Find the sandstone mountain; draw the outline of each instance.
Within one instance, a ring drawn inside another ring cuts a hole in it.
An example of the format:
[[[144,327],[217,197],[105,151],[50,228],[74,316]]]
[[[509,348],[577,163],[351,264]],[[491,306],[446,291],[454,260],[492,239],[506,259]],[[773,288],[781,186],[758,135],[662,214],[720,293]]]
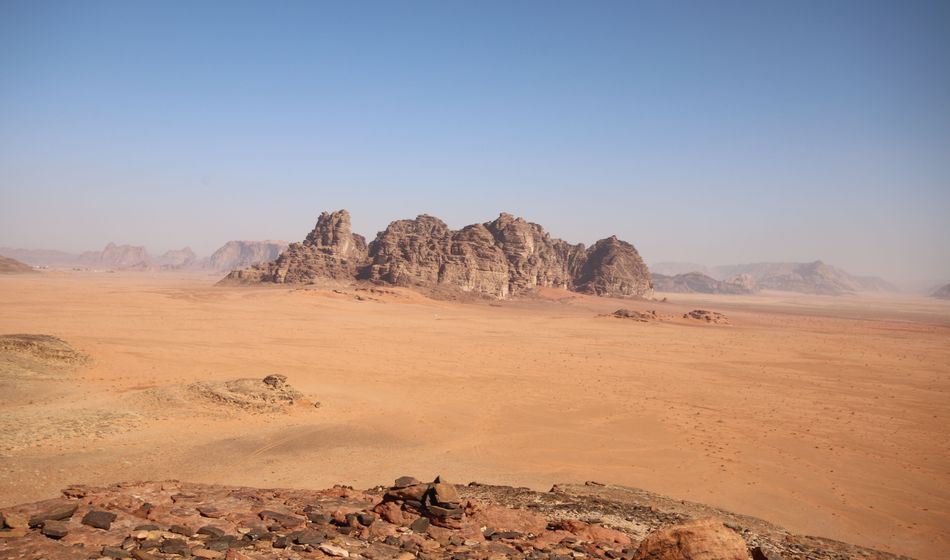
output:
[[[934,297],[944,299],[950,299],[950,284],[947,284],[936,290],[932,295]]]
[[[260,241],[232,240],[218,249],[207,259],[201,263],[202,267],[222,271],[229,271],[249,267],[276,259],[288,246],[287,242],[270,240]]]
[[[748,275],[738,275],[725,281],[717,280],[699,272],[692,272],[673,276],[652,273],[653,288],[658,292],[677,293],[737,294],[747,294],[755,292],[757,286],[753,278]]]
[[[11,258],[0,256],[0,274],[15,274],[32,273],[36,272],[28,265]]]
[[[589,249],[550,237],[540,225],[503,213],[494,221],[452,230],[440,219],[427,215],[393,222],[368,245],[363,237],[352,233],[349,212],[322,213],[314,229],[302,243],[293,243],[275,261],[231,273],[225,280],[244,282],[309,283],[323,279],[343,281],[362,280],[427,289],[451,289],[498,298],[521,294],[539,287],[554,287],[605,296],[643,296],[652,293],[648,269],[633,246],[614,237],[599,241]]]
[[[658,262],[649,264],[650,269],[653,274],[661,274],[667,276],[675,276],[692,272],[697,272],[708,276],[712,276],[707,266],[702,264],[687,262]]]

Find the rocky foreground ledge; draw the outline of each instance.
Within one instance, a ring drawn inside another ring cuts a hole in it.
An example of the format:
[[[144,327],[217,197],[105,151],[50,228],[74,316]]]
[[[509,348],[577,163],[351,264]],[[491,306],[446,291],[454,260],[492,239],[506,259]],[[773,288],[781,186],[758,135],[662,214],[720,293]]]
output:
[[[340,486],[325,490],[271,490],[169,481],[119,484],[104,488],[77,486],[66,488],[60,498],[0,510],[0,558],[64,560],[100,558],[150,560],[193,558],[212,560],[340,558],[397,559],[401,560],[447,558],[455,560],[498,558],[543,559],[699,560],[897,558],[888,554],[828,540],[795,536],[764,522],[631,489],[600,485],[555,486],[550,492],[476,484],[457,486],[439,480],[425,484],[411,477],[401,477],[393,486],[362,491]]]

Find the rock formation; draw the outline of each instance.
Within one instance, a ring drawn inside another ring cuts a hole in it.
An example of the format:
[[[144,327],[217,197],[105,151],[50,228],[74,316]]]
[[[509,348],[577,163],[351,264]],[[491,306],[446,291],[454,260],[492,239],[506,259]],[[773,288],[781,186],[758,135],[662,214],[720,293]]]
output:
[[[363,238],[351,233],[349,213],[342,211],[322,214],[315,228],[302,243],[293,244],[273,262],[231,273],[225,280],[246,282],[311,283],[318,280],[364,280],[395,285],[429,289],[447,288],[499,298],[522,294],[538,287],[553,287],[606,296],[645,296],[652,292],[648,270],[634,247],[614,237],[599,241],[589,249],[552,238],[541,226],[504,213],[492,222],[470,225],[456,231],[434,216],[421,215],[414,219],[394,221],[367,246]]]
[[[703,321],[707,323],[724,324],[728,324],[728,320],[726,316],[718,312],[699,309],[696,309],[682,315],[684,319],[689,319]]]
[[[359,269],[367,260],[367,246],[364,238],[351,232],[350,217],[346,209],[331,213],[323,212],[320,216],[315,227],[302,243],[291,243],[285,251],[274,261],[258,265],[247,269],[234,271],[227,278],[232,280],[243,281],[283,283],[310,283],[317,279],[350,280],[355,278]]]
[[[11,258],[0,256],[0,274],[14,274],[35,273],[36,271],[28,265],[17,260]]]
[[[748,275],[738,275],[725,281],[720,281],[698,272],[692,272],[673,276],[652,273],[653,288],[658,292],[675,293],[738,294],[749,294],[755,291],[755,281]]]
[[[253,266],[275,260],[287,247],[288,243],[281,241],[255,241],[233,240],[228,242],[213,253],[204,264],[205,268],[222,271],[230,271]]]

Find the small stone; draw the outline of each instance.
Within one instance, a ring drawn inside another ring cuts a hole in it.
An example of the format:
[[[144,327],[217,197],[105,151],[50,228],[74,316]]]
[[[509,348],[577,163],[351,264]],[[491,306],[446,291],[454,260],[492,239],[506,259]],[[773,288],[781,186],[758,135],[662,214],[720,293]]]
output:
[[[359,523],[365,526],[369,526],[373,524],[376,520],[376,515],[371,513],[360,513],[357,517]]]
[[[144,525],[139,525],[134,528],[133,531],[156,531],[161,530],[159,526],[152,524],[142,524]]]
[[[131,558],[132,556],[129,552],[121,548],[108,546],[104,546],[101,551],[101,555],[105,557],[121,559],[126,558]]]
[[[192,551],[192,556],[203,559],[210,560],[215,560],[224,557],[226,553],[221,551],[217,551],[208,549],[197,549]]]
[[[43,535],[53,539],[60,539],[66,536],[69,531],[67,524],[65,522],[57,520],[47,520],[43,522],[41,531]]]
[[[446,505],[451,506],[460,503],[460,497],[454,485],[440,482],[432,485],[432,494],[433,500],[436,504],[445,506]]]
[[[307,513],[308,520],[313,523],[322,524],[328,524],[331,522],[331,518],[328,514],[312,511]]]
[[[415,520],[409,525],[410,530],[416,533],[424,533],[428,530],[430,523],[429,519],[424,517],[420,517]]]
[[[351,555],[348,551],[340,547],[328,544],[322,544],[317,548],[321,551],[330,556],[337,557],[347,558]]]
[[[287,547],[291,539],[287,536],[279,536],[273,540],[273,545],[272,543],[273,548],[283,549]]]
[[[160,551],[165,554],[173,554],[183,556],[190,556],[191,550],[184,539],[165,539],[160,546]]]
[[[197,531],[197,533],[214,537],[223,537],[226,533],[223,529],[210,525],[206,525],[201,527]]]
[[[58,521],[69,519],[74,514],[78,507],[76,503],[59,505],[36,514],[30,517],[29,522],[29,527],[39,527],[43,525],[45,521],[51,520]]]
[[[257,515],[263,520],[270,519],[278,523],[282,528],[293,528],[301,525],[305,522],[304,519],[291,515],[269,510],[263,510]]]
[[[195,531],[191,527],[187,527],[184,525],[173,525],[167,529],[169,533],[174,533],[177,535],[181,535],[185,537],[191,537],[195,536]]]
[[[96,528],[105,530],[109,530],[111,528],[111,524],[116,518],[116,514],[105,511],[89,511],[84,516],[81,521],[82,524]]]
[[[305,545],[317,545],[321,544],[326,540],[324,535],[318,531],[306,530],[301,532],[294,538],[296,544]]]
[[[220,518],[227,514],[216,507],[211,505],[201,505],[196,508],[201,516],[209,518]]]

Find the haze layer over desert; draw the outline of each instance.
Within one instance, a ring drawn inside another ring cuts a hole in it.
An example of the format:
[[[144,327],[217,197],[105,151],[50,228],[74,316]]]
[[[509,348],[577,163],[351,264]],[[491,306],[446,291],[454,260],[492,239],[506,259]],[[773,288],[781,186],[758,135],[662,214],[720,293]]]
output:
[[[838,298],[769,292],[748,296],[670,294],[667,302],[601,298],[544,288],[534,297],[491,303],[434,300],[404,288],[222,287],[207,273],[51,272],[0,277],[0,332],[54,334],[92,359],[68,373],[45,376],[4,375],[0,405],[0,505],[51,497],[67,484],[169,479],[269,487],[323,488],[339,483],[368,488],[407,473],[441,473],[451,480],[522,485],[542,490],[557,482],[595,481],[632,486],[757,516],[794,530],[923,558],[939,558],[950,544],[950,399],[950,302],[914,296],[851,296]],[[195,401],[189,385],[263,376],[278,372],[307,397],[286,411],[258,412]],[[725,313],[730,324],[709,324],[681,318],[696,307]],[[619,308],[657,312],[660,321],[640,322],[604,316]]]

